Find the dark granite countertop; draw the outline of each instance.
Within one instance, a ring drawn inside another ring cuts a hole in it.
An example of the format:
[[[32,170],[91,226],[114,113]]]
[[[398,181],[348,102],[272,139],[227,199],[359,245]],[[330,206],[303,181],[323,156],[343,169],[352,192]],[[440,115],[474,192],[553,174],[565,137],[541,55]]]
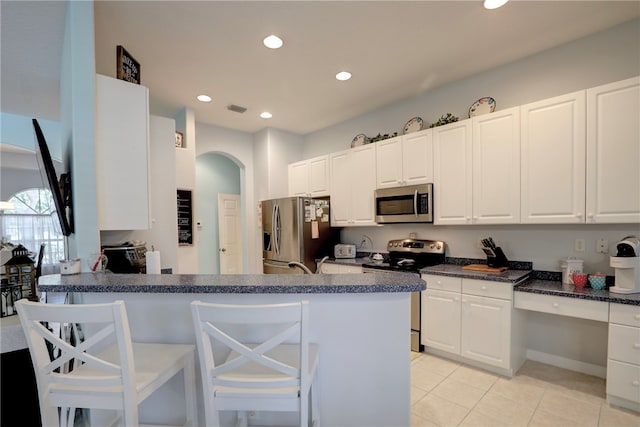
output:
[[[467,270],[462,269],[463,265],[455,264],[441,264],[436,266],[426,267],[420,270],[420,274],[428,274],[473,279],[512,283],[515,284],[527,279],[531,273],[531,270],[521,270],[509,269],[499,273],[491,273],[479,271]]]
[[[192,275],[186,274],[164,275],[115,274],[107,273],[82,273],[73,275],[49,275],[40,277],[37,287],[40,292],[99,292],[170,293],[293,293],[297,294],[310,293],[332,294],[337,293],[383,293],[414,292],[426,289],[425,282],[416,275],[360,274],[280,275]]]
[[[571,284],[564,284],[560,281],[537,280],[533,279],[525,282],[515,287],[514,291],[566,297],[590,300],[594,300],[608,302],[631,305],[640,305],[640,294],[622,294],[609,292],[605,289],[597,290],[587,287],[581,288]]]

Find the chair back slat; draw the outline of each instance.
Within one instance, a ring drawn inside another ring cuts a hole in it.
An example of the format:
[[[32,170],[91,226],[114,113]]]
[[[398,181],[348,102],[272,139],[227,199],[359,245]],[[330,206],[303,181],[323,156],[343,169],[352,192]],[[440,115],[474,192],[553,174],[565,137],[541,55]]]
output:
[[[200,356],[206,367],[210,383],[231,386],[235,384],[245,386],[252,385],[263,388],[268,387],[300,386],[301,370],[308,367],[308,338],[303,320],[308,309],[308,302],[261,305],[238,305],[202,303],[196,300],[191,304],[199,349],[211,349]],[[257,379],[236,378],[225,376],[240,367],[251,363],[264,367],[270,374],[266,373]],[[268,353],[273,349],[286,343],[298,343],[298,352],[295,358],[296,367]],[[242,333],[249,331],[249,336],[257,332],[261,327],[270,328],[268,335],[262,335],[259,343],[252,339],[248,342]],[[217,363],[213,354],[216,350],[220,353],[232,352],[232,356],[224,362]],[[234,329],[238,324],[243,327]]]

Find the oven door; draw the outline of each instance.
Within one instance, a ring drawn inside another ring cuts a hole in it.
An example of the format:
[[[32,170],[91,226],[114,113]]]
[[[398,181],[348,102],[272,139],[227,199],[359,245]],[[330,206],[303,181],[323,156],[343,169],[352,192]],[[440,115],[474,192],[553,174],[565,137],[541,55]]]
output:
[[[399,223],[422,222],[433,222],[433,184],[419,185],[375,190],[374,196],[375,204],[375,219],[377,223]]]

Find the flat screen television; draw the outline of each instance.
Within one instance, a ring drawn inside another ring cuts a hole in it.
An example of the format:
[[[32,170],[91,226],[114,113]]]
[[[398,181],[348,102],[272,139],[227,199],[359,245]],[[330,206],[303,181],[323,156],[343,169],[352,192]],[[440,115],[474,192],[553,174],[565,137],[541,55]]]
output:
[[[46,140],[37,120],[32,119],[37,141],[37,145],[36,152],[41,173],[44,182],[46,177],[46,181],[52,194],[61,231],[64,236],[69,236],[73,231],[73,218],[71,212],[71,182],[69,174],[61,174],[60,179],[58,179]],[[69,209],[69,215],[66,214]]]

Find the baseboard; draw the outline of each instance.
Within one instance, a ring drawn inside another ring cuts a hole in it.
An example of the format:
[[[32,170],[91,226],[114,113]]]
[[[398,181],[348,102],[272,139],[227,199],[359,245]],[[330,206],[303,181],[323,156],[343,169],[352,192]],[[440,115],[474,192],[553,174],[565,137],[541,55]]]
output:
[[[634,402],[624,399],[616,397],[611,395],[607,395],[607,402],[611,405],[616,406],[636,412],[640,413],[640,403]]]
[[[527,359],[570,370],[602,378],[606,378],[606,366],[602,366],[579,361],[555,355],[528,349],[527,348],[526,353]]]

